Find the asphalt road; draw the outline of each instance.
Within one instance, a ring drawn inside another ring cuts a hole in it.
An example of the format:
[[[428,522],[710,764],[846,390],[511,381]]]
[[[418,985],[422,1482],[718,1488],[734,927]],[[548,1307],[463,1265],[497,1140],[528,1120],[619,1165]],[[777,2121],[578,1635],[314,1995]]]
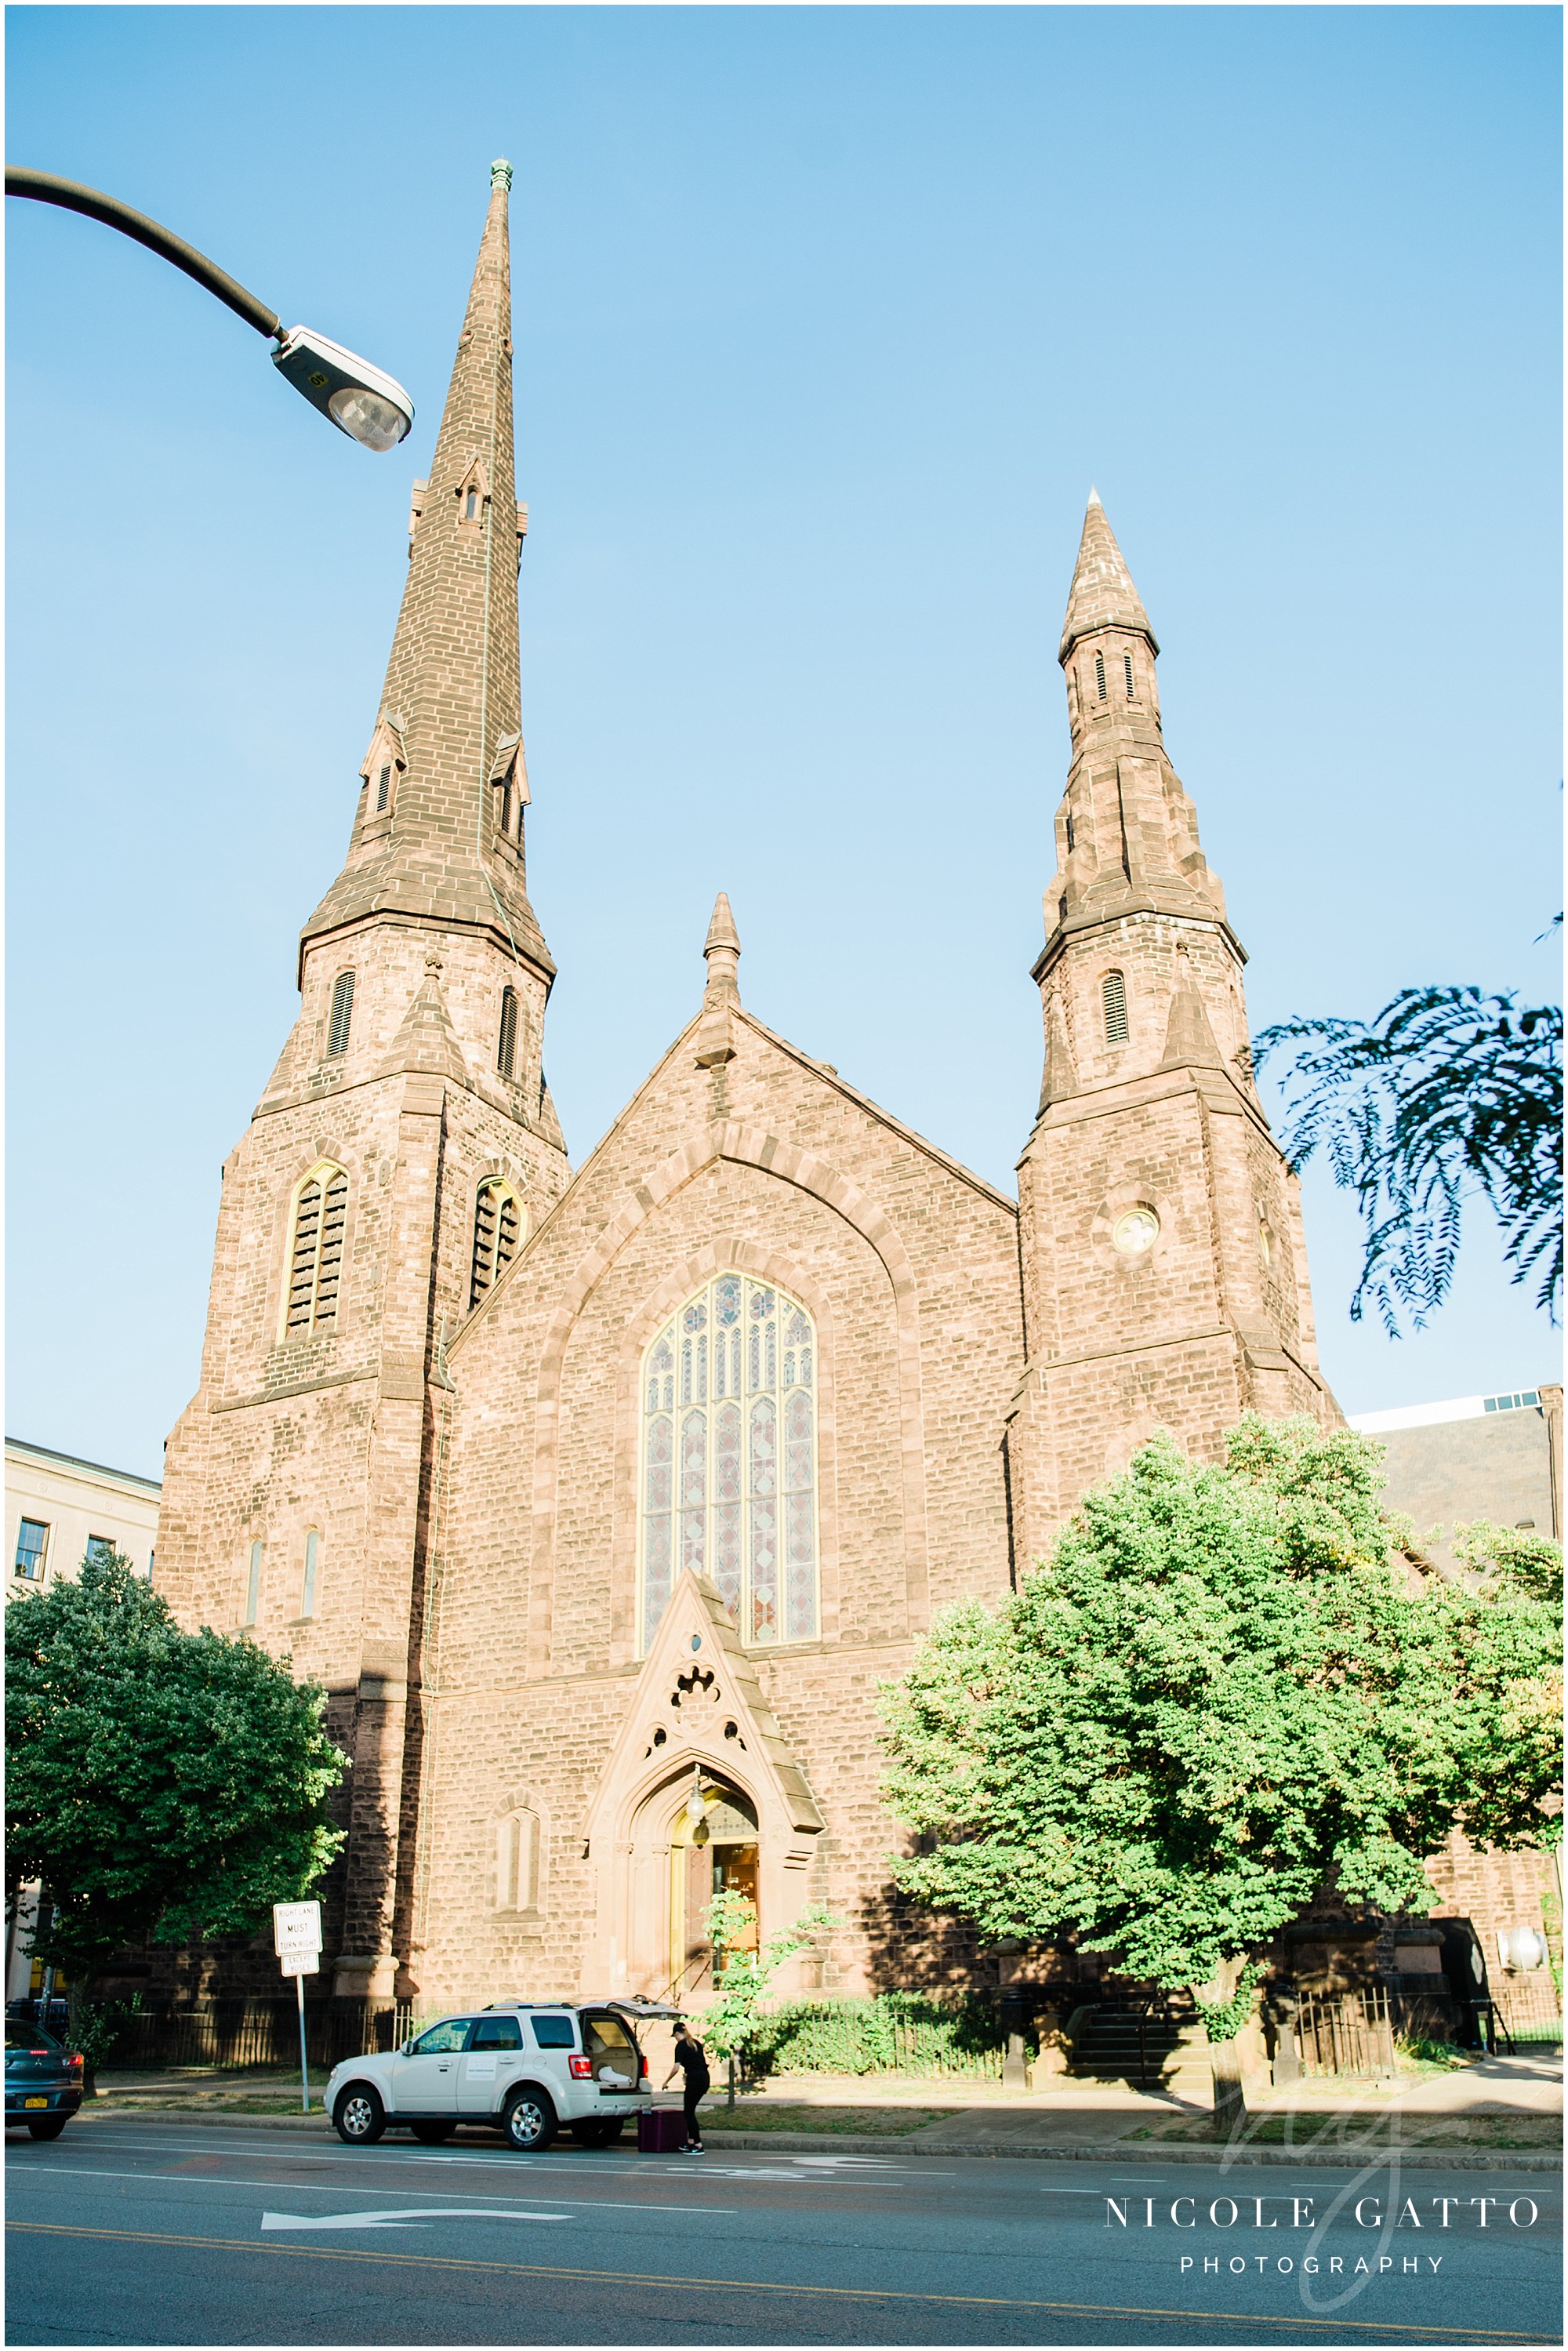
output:
[[[747,2154],[657,2158],[565,2145],[531,2158],[478,2134],[434,2150],[393,2137],[365,2151],[288,2133],[126,2119],[74,2126],[54,2144],[8,2136],[6,2341],[13,2344],[1554,2344],[1561,2341],[1561,2174],[1304,2168],[955,2158]]]

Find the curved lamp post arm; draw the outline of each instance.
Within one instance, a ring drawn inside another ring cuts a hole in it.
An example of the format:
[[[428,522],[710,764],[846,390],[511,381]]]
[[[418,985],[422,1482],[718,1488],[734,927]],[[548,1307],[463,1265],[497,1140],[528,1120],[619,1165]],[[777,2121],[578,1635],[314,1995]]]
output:
[[[400,383],[343,347],[300,325],[285,331],[277,315],[197,250],[147,216],[101,192],[45,172],[5,166],[5,194],[43,202],[83,214],[130,237],[181,270],[274,344],[273,361],[297,391],[348,436],[378,453],[392,448],[406,436],[413,423],[413,403]]]
[[[83,214],[114,229],[138,242],[186,274],[265,337],[280,340],[283,332],[278,316],[204,256],[147,216],[102,192],[47,172],[6,165],[5,176],[5,194],[33,199]]]

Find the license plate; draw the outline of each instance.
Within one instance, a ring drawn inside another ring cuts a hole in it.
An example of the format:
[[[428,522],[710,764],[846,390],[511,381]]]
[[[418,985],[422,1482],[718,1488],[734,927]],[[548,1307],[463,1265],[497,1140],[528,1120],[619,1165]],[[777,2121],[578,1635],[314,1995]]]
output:
[[[25,2108],[47,2108],[48,2102],[47,2096],[27,2096],[23,2101]]]

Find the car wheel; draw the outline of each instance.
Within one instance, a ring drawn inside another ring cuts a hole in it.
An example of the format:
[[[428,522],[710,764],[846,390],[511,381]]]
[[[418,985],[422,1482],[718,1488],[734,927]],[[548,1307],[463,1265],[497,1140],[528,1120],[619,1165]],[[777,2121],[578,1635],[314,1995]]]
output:
[[[624,2126],[621,2119],[591,2120],[571,2124],[571,2133],[578,2144],[586,2147],[602,2147],[613,2144],[622,2137]]]
[[[33,2138],[43,2140],[54,2140],[62,2134],[68,2117],[57,2116],[28,2120],[27,2127]]]
[[[547,2095],[529,2085],[519,2091],[509,2100],[503,2116],[503,2132],[509,2145],[518,2151],[531,2153],[545,2150],[556,2135],[557,2118]]]
[[[421,2121],[412,2124],[413,2136],[420,2142],[425,2144],[438,2144],[449,2138],[456,2127],[455,2123],[434,2121]]]
[[[340,2139],[352,2146],[371,2145],[381,2138],[386,2126],[385,2110],[378,2093],[365,2083],[350,2085],[339,2096],[333,2111],[334,2126]]]

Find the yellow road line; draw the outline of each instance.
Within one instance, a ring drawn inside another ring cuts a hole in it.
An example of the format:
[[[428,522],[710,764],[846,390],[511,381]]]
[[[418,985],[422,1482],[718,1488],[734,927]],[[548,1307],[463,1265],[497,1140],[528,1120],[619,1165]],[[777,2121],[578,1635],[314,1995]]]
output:
[[[509,2276],[559,2279],[610,2285],[835,2298],[876,2302],[918,2302],[949,2306],[1011,2308],[1082,2316],[1127,2316],[1256,2328],[1264,2326],[1482,2342],[1558,2344],[1559,2336],[1485,2328],[1348,2321],[1334,2314],[1320,2319],[1275,2318],[1146,2306],[1090,2304],[1016,2297],[985,2296],[735,2279],[709,2279],[624,2272],[601,2272],[561,2265],[525,2264],[472,2258],[264,2241],[218,2240],[204,2236],[106,2229],[7,2220],[6,2231],[251,2253],[497,2273]]]

